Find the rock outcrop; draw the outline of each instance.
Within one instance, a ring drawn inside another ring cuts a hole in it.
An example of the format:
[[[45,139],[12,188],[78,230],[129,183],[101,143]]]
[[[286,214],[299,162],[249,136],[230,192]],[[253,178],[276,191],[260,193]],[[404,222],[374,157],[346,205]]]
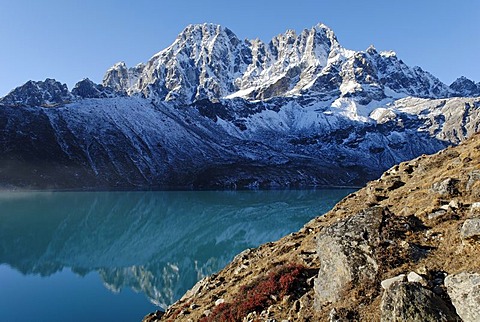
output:
[[[476,220],[480,206],[480,176],[480,133],[458,146],[396,165],[384,173],[380,179],[370,182],[362,189],[346,197],[328,213],[309,222],[300,231],[291,234],[278,241],[245,251],[218,273],[206,278],[163,314],[149,315],[147,321],[217,321],[234,316],[233,320],[260,321],[479,321],[478,311],[480,280],[480,263],[477,255],[480,250],[480,243],[477,237]],[[278,285],[268,281],[280,271],[285,272]],[[297,274],[292,274],[286,267],[294,267]],[[289,285],[278,292],[279,285]],[[220,298],[222,303],[215,305]]]
[[[443,300],[436,294],[417,283],[403,282],[397,282],[387,289],[386,289],[382,297],[381,310],[381,322],[388,322],[417,321],[432,322],[444,322],[461,321],[453,310],[447,306]]]
[[[480,302],[480,273],[470,273],[463,271],[459,273],[450,275],[445,279],[445,283],[449,297],[451,298],[452,302],[456,309],[458,314],[462,319],[463,321],[468,322],[480,321],[480,310],[479,306]]]

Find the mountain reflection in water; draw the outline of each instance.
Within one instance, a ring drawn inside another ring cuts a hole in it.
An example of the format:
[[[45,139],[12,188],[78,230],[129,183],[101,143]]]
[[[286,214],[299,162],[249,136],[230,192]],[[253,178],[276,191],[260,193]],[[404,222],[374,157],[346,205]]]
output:
[[[0,193],[0,264],[6,264],[25,275],[49,276],[66,268],[81,276],[85,276],[91,272],[98,272],[106,287],[115,292],[127,287],[144,294],[156,305],[164,307],[174,302],[200,279],[221,269],[237,254],[245,249],[275,240],[298,229],[310,219],[327,211],[340,199],[353,190],[344,189],[315,190],[200,192],[74,192]]]

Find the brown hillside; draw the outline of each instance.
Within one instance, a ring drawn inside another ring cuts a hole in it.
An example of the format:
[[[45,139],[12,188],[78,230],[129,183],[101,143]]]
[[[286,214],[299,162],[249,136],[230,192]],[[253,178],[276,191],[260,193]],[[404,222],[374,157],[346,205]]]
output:
[[[309,222],[300,231],[291,234],[274,243],[268,243],[240,254],[222,271],[201,281],[163,315],[159,312],[146,317],[146,321],[242,321],[399,321],[403,319],[442,320],[459,320],[458,314],[467,322],[470,317],[467,309],[454,298],[456,274],[464,272],[478,278],[480,284],[480,214],[480,133],[458,146],[447,149],[430,156],[425,155],[393,167],[383,174],[381,178],[343,199],[328,213]],[[382,288],[381,281],[410,272],[409,282],[398,282]],[[390,298],[402,293],[402,305]],[[423,305],[414,301],[425,297]],[[418,305],[429,306],[429,309],[418,309]],[[475,285],[478,293],[480,285]]]

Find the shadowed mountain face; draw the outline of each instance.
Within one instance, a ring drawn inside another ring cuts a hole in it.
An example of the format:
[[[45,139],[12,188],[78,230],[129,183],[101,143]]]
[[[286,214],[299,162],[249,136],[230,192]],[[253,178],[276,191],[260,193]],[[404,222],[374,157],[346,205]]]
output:
[[[450,144],[454,144],[479,129],[479,100],[472,98],[458,98],[442,100],[415,99],[411,98],[400,100],[388,108],[377,108],[371,113],[376,120],[365,122],[351,119],[313,103],[301,103],[296,99],[251,103],[232,101],[222,103],[198,102],[190,106],[179,108],[169,103],[151,103],[143,98],[85,99],[59,108],[20,108],[6,107],[0,108],[0,182],[3,187],[44,188],[151,188],[258,187],[325,185],[359,185],[378,176],[384,168],[424,153],[432,153]]]
[[[268,44],[257,40],[239,40],[231,30],[217,25],[189,25],[169,47],[156,54],[146,63],[129,69],[121,62],[107,71],[102,86],[87,79],[80,81],[70,93],[63,84],[51,79],[41,82],[29,82],[0,99],[0,185],[7,188],[100,189],[167,188],[227,188],[329,185],[362,185],[396,163],[458,143],[479,129],[479,97],[454,97],[478,95],[478,84],[461,77],[449,87],[421,68],[407,66],[392,52],[377,52],[372,46],[363,52],[349,51],[340,45],[332,30],[321,24],[297,35],[293,30],[275,37]]]
[[[300,227],[305,221],[328,210],[351,190],[327,190],[321,191],[207,192],[53,193],[0,193],[1,216],[0,227],[0,264],[7,264],[26,275],[37,274],[48,276],[67,268],[82,276],[94,271],[98,272],[106,286],[115,292],[127,287],[142,292],[154,303],[163,306],[170,304],[201,278],[217,271],[243,250],[280,237]]]

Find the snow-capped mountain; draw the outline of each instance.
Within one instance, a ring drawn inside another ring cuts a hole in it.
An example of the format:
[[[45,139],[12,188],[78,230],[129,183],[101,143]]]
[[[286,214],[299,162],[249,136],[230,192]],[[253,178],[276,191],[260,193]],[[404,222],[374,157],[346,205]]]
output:
[[[373,99],[380,100],[389,97],[407,96],[428,97],[434,98],[452,96],[454,91],[427,72],[418,67],[410,68],[397,58],[394,52],[377,52],[372,46],[364,52],[356,52],[342,48],[332,30],[322,23],[297,35],[293,29],[275,37],[267,44],[258,39],[242,41],[229,29],[213,24],[189,25],[180,35],[172,45],[152,57],[148,62],[129,69],[122,63],[117,64],[107,71],[102,85],[131,94],[138,93],[145,97],[187,103],[202,99],[217,100],[223,98],[240,97],[251,100],[263,100],[275,97],[310,94],[323,99],[336,99],[344,97],[359,97],[361,103],[366,104]]]
[[[241,40],[228,29],[215,24],[189,25],[169,47],[156,54],[146,63],[130,68],[120,62],[108,70],[101,86],[86,79],[78,83],[70,94],[64,85],[49,79],[44,82],[29,82],[0,100],[0,128],[2,132],[0,166],[0,178],[3,185],[43,187],[222,187],[316,185],[359,185],[375,177],[393,164],[455,144],[479,129],[479,98],[454,98],[458,96],[476,96],[479,85],[462,77],[449,87],[421,68],[407,66],[392,52],[377,52],[373,46],[362,52],[347,50],[340,45],[332,30],[321,24],[297,34],[293,31],[274,37],[268,44],[258,40]]]

